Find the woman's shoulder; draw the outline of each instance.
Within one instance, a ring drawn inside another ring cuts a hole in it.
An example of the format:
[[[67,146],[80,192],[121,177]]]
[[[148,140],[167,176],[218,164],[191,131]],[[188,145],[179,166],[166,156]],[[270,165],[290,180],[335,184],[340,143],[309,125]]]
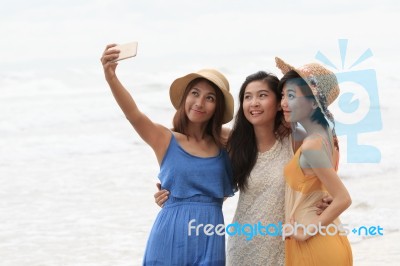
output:
[[[314,133],[309,135],[304,138],[302,146],[302,150],[312,150],[321,149],[322,146],[325,140],[323,136],[320,134],[319,134]]]
[[[302,154],[307,158],[319,161],[318,160],[329,158],[329,161],[332,161],[332,157],[334,157],[335,153],[332,149],[329,144],[329,136],[322,133],[314,133],[309,135],[305,138],[301,147]]]
[[[184,140],[188,139],[187,138],[187,136],[186,135],[176,131],[171,130],[172,135],[175,139],[179,141]]]
[[[338,158],[334,152],[333,155],[331,150],[328,146],[326,137],[322,135],[318,134],[312,134],[307,136],[304,141],[301,147],[301,156],[307,164],[312,168],[330,168],[335,166]]]

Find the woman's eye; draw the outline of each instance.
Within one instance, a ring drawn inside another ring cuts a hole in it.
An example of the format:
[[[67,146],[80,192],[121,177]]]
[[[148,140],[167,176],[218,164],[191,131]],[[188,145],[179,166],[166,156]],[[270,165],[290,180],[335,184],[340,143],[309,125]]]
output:
[[[267,97],[267,94],[260,94],[259,96],[260,98],[264,98]]]
[[[251,98],[251,96],[249,95],[247,95],[243,98],[246,100],[250,100]]]
[[[207,99],[208,101],[213,102],[215,101],[215,98],[211,96],[208,96]]]
[[[199,95],[197,91],[192,91],[192,95],[197,96]]]

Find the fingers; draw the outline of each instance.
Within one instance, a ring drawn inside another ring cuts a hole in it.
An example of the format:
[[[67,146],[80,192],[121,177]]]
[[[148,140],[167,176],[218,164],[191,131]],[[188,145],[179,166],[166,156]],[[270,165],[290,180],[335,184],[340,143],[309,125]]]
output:
[[[161,207],[163,207],[165,202],[168,200],[168,194],[170,193],[166,193],[165,196],[159,198],[161,199],[158,201],[158,205]]]
[[[109,49],[116,46],[116,44],[110,44],[108,45],[107,45],[100,59],[101,63],[102,61],[103,66],[106,66],[107,64],[116,65],[116,64],[113,60],[117,59],[119,55],[120,51],[116,49]]]
[[[159,191],[154,194],[155,202],[155,203],[161,207],[163,207],[163,205],[167,200],[169,195],[169,191],[164,189],[161,189],[161,185],[160,183],[156,183],[156,185]]]
[[[113,61],[118,58],[119,54],[119,51],[115,50],[111,50],[113,51],[108,51],[104,53],[100,59],[103,65],[104,66],[109,63],[112,64],[117,64],[117,63]]]
[[[116,46],[118,44],[112,43],[114,44],[108,44],[105,49],[104,52],[105,52],[109,49]]]
[[[319,202],[316,206],[318,208],[323,210],[327,208],[329,205],[329,204],[323,202]]]
[[[324,199],[322,200],[316,204],[316,206],[318,209],[316,210],[316,214],[319,215],[328,207],[329,207],[329,204],[331,203],[326,203],[325,204]]]
[[[327,196],[322,199],[323,202],[328,204],[328,206],[331,202],[332,204],[333,198],[331,196]]]
[[[157,200],[159,198],[163,197],[167,194],[168,196],[168,191],[166,190],[161,190],[159,191],[154,194],[154,198]]]
[[[170,191],[165,190],[161,190],[159,191],[154,194],[155,202],[158,206],[163,207],[163,204],[168,200],[169,192]]]

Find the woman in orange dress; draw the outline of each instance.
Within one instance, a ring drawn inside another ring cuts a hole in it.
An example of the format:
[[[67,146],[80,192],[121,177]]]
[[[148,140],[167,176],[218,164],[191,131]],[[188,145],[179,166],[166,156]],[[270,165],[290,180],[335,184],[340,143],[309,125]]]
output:
[[[300,123],[305,130],[307,135],[302,144],[284,170],[286,184],[285,193],[285,224],[281,232],[285,238],[285,262],[287,266],[293,265],[320,266],[352,265],[352,254],[350,245],[346,235],[350,231],[339,221],[339,215],[351,205],[351,197],[337,174],[339,151],[337,139],[333,128],[334,120],[332,115],[327,108],[339,95],[338,83],[335,74],[318,64],[312,63],[299,68],[295,68],[276,57],[277,67],[281,69],[284,75],[279,84],[282,95],[281,105],[284,112],[285,121],[292,123]],[[317,215],[315,204],[328,194],[334,198],[332,202],[321,215]]]

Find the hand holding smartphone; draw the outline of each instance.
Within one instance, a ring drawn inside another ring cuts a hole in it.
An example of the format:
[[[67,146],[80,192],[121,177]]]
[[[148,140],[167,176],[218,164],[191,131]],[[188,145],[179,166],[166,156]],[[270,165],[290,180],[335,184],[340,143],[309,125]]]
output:
[[[137,48],[138,42],[134,41],[136,42],[131,42],[123,44],[115,45],[117,46],[110,48],[112,49],[116,49],[120,51],[119,56],[118,58],[112,61],[112,62],[116,62],[125,59],[130,58],[136,56],[137,52]]]

